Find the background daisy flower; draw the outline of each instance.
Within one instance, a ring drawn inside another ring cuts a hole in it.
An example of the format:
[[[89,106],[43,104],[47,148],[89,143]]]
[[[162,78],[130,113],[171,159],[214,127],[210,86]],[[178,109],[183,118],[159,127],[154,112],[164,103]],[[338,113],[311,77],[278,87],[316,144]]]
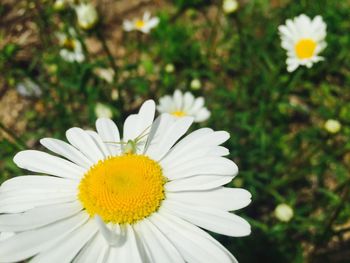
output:
[[[168,113],[176,117],[192,116],[194,118],[194,122],[202,122],[206,120],[210,117],[210,112],[204,105],[205,101],[203,97],[196,98],[189,92],[182,93],[180,90],[175,90],[173,97],[168,95],[164,96],[159,99],[159,104],[157,108],[160,113]]]
[[[238,169],[234,162],[224,157],[230,152],[220,145],[229,138],[229,133],[222,131],[214,131],[208,128],[199,129],[180,139],[186,133],[193,121],[192,117],[173,118],[168,114],[163,114],[154,121],[155,105],[154,101],[146,101],[137,114],[129,115],[124,124],[122,138],[115,123],[108,118],[99,118],[96,123],[97,132],[73,127],[67,131],[66,136],[69,143],[47,137],[39,142],[56,155],[34,150],[20,151],[14,158],[14,162],[21,168],[46,175],[31,175],[16,177],[3,183],[0,188],[0,232],[16,233],[14,235],[2,234],[3,239],[0,243],[0,262],[20,261],[32,257],[32,262],[80,262],[236,262],[235,258],[220,244],[201,228],[217,233],[229,236],[244,236],[250,234],[250,226],[244,219],[230,212],[247,206],[250,202],[251,194],[243,189],[222,187],[236,176]]]
[[[61,57],[65,60],[69,62],[77,62],[81,63],[85,60],[85,56],[83,52],[83,50],[81,42],[76,38],[76,34],[73,28],[69,29],[69,35],[67,34],[61,33],[57,33],[57,37],[59,41],[59,43],[62,48],[59,53]]]
[[[154,28],[159,24],[159,18],[157,17],[151,17],[151,15],[149,12],[145,12],[142,18],[141,19],[137,18],[134,19],[130,21],[131,20],[125,20],[123,24],[123,26],[124,30],[128,32],[136,30],[147,34]]]
[[[304,14],[302,14],[292,20],[288,19],[285,24],[278,27],[282,42],[281,45],[287,52],[288,57],[286,61],[287,65],[287,70],[291,72],[298,68],[301,65],[310,68],[315,63],[324,59],[318,55],[326,46],[325,38],[326,36],[326,25],[321,16],[317,16],[312,20]]]
[[[75,7],[75,9],[77,17],[78,24],[81,28],[86,30],[90,29],[94,27],[98,21],[98,14],[96,8],[90,3],[81,3]]]

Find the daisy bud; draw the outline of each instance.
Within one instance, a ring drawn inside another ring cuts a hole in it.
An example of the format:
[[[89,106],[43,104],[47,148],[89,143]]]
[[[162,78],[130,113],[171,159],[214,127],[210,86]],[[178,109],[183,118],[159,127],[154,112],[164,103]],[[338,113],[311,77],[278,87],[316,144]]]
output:
[[[223,3],[222,8],[224,12],[224,13],[229,14],[233,13],[238,9],[239,5],[237,1],[235,0],[224,0]]]
[[[99,77],[104,80],[108,83],[112,83],[115,74],[113,69],[111,68],[95,68],[94,71],[95,74]]]
[[[326,121],[324,125],[325,130],[330,133],[334,134],[340,131],[341,127],[341,123],[339,121],[331,119],[330,119]]]
[[[95,107],[95,113],[98,118],[112,118],[113,114],[110,108],[104,104],[100,103],[97,103]]]
[[[165,71],[168,73],[173,73],[175,70],[175,68],[173,64],[167,64],[165,67]]]
[[[202,85],[200,80],[198,79],[193,79],[190,84],[191,89],[196,90],[200,89]]]
[[[54,10],[59,11],[63,10],[63,8],[64,10],[66,6],[66,2],[63,0],[56,0],[53,6]]]
[[[98,21],[98,14],[95,8],[92,4],[88,3],[90,4],[81,3],[83,4],[77,5],[75,9],[78,21],[78,26],[85,30],[88,30],[94,27]]]
[[[279,204],[275,209],[274,211],[275,217],[279,220],[283,222],[289,222],[292,218],[294,214],[294,212],[293,210],[289,205],[285,204]]]
[[[117,89],[113,89],[111,92],[111,99],[115,101],[119,98],[119,94]]]

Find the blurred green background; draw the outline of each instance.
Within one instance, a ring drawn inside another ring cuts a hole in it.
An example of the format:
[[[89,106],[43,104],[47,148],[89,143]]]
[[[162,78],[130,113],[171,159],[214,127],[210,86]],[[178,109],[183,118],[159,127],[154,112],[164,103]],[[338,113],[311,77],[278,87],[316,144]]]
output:
[[[252,235],[242,238],[216,237],[242,262],[350,262],[350,200],[349,196],[350,178],[350,1],[317,0],[251,0],[239,1],[239,8],[231,14],[224,14],[221,1],[199,0],[149,1],[93,1],[99,13],[99,23],[89,31],[79,28],[74,10],[68,6],[57,8],[54,1],[42,0],[26,1],[2,0],[0,6],[0,182],[23,173],[12,161],[15,152],[28,148],[40,149],[39,139],[43,137],[65,138],[65,130],[74,126],[93,128],[96,117],[105,114],[110,115],[120,127],[126,115],[136,111],[145,99],[152,98],[156,101],[162,96],[180,89],[205,98],[206,105],[213,115],[207,122],[194,125],[193,129],[206,126],[230,132],[232,138],[225,144],[230,150],[230,156],[240,168],[240,175],[229,185],[248,189],[253,194],[253,203],[238,213],[252,223]],[[286,72],[286,52],[281,48],[277,26],[302,13],[312,17],[321,15],[327,25],[327,47],[321,55],[326,59],[310,68],[302,67],[291,73]],[[74,27],[86,58],[83,63],[69,62],[62,59],[56,32],[67,32]],[[149,34],[122,31],[123,19],[137,17],[147,10],[160,18],[160,24]],[[288,204],[293,210],[293,216],[287,223],[275,217],[275,207],[280,204]],[[340,130],[333,133],[324,128],[328,119],[337,120],[341,125]],[[109,79],[101,78],[101,69],[109,69]],[[193,85],[193,79],[200,85]]]

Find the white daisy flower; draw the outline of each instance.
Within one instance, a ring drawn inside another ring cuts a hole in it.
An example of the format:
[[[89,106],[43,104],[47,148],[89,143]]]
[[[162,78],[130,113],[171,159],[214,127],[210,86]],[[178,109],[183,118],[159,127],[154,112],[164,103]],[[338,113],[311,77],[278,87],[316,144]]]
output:
[[[193,122],[193,118],[187,117],[176,119],[167,114],[163,114],[154,121],[155,105],[154,101],[147,101],[142,106],[139,112],[128,117],[124,124],[122,138],[115,123],[107,118],[98,119],[96,123],[97,132],[75,128],[69,129],[66,134],[68,142],[50,138],[41,139],[41,144],[56,155],[52,155],[41,151],[29,150],[19,152],[14,158],[14,162],[21,168],[44,175],[29,175],[16,177],[3,183],[0,188],[0,232],[16,233],[0,242],[0,262],[16,262],[32,257],[31,262],[130,262],[134,263],[149,262],[236,262],[235,258],[224,247],[201,228],[220,234],[239,237],[249,235],[251,227],[244,219],[230,212],[247,206],[250,202],[251,194],[243,189],[222,187],[234,178],[238,171],[236,164],[223,156],[229,154],[228,150],[220,145],[230,137],[227,132],[203,128],[195,131],[180,140]]]
[[[82,3],[78,5],[75,8],[76,13],[79,27],[86,30],[90,29],[94,27],[98,21],[98,14],[96,8],[90,3]]]
[[[85,59],[81,42],[76,38],[76,34],[73,28],[69,29],[69,35],[62,33],[57,33],[57,37],[59,41],[59,43],[62,48],[60,51],[60,56],[65,60],[69,62],[75,62],[75,61],[79,63],[83,62]]]
[[[292,20],[288,19],[285,24],[278,27],[281,36],[282,46],[287,52],[288,57],[286,61],[287,65],[287,69],[290,73],[295,70],[300,66],[305,66],[309,68],[315,63],[325,59],[318,55],[326,46],[325,38],[326,36],[326,25],[321,16],[316,16],[312,21],[307,15],[302,14]]]
[[[156,27],[159,23],[159,18],[157,17],[152,17],[151,19],[151,15],[149,12],[145,12],[142,19],[133,19],[132,21],[128,20],[126,20],[123,22],[123,26],[124,30],[128,32],[136,30],[140,31],[140,32],[148,34],[151,30],[152,29]]]
[[[157,108],[160,113],[168,113],[175,117],[179,118],[187,116],[190,116],[194,118],[194,122],[202,122],[208,119],[211,114],[208,110],[204,105],[205,102],[203,97],[196,98],[189,92],[185,92],[184,94],[179,90],[175,90],[173,97],[168,95],[164,96],[159,99],[159,104]]]

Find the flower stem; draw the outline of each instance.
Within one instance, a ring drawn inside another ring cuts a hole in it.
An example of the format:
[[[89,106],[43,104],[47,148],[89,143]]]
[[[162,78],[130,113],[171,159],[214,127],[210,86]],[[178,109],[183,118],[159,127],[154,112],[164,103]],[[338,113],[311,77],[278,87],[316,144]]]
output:
[[[107,56],[111,66],[112,67],[114,71],[114,75],[113,79],[118,91],[118,97],[119,109],[120,109],[122,113],[124,109],[124,104],[122,96],[120,84],[119,86],[118,81],[118,67],[112,54],[108,46],[105,38],[102,33],[98,30],[96,30],[96,34],[102,45],[102,47]]]
[[[10,137],[15,142],[14,145],[20,150],[22,150],[26,148],[26,146],[25,142],[21,140],[18,136],[9,129],[1,122],[0,123],[0,129]]]

